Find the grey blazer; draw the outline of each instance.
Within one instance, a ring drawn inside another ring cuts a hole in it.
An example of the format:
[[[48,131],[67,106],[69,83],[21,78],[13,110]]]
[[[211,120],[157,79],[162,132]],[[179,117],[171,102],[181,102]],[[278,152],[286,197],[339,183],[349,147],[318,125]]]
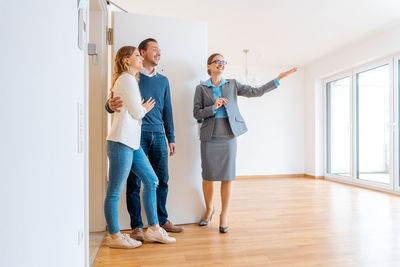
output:
[[[227,112],[230,125],[234,136],[239,136],[243,134],[248,130],[244,120],[240,113],[237,101],[237,96],[253,97],[257,97],[261,96],[265,93],[277,88],[273,80],[257,88],[241,84],[233,79],[227,79],[228,82],[222,86],[222,96],[228,99],[228,103],[225,106]],[[202,123],[200,129],[200,141],[207,141],[211,139],[214,128],[215,120],[215,115],[212,108],[215,103],[212,88],[201,84],[196,87],[194,99],[194,105],[193,114],[199,123]]]

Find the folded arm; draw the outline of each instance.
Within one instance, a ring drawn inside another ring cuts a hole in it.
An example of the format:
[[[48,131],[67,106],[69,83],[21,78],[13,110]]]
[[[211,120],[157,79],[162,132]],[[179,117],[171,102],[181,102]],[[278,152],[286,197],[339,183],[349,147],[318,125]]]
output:
[[[213,104],[209,106],[204,106],[203,101],[203,90],[201,86],[200,85],[196,87],[196,89],[194,99],[194,103],[193,114],[194,118],[198,121],[201,121],[207,118],[215,116],[215,111],[214,104]]]
[[[147,112],[146,108],[142,106],[142,102],[138,85],[133,83],[136,82],[131,79],[124,79],[122,85],[122,91],[121,91],[124,102],[130,115],[135,119],[139,120],[143,118],[146,114]]]

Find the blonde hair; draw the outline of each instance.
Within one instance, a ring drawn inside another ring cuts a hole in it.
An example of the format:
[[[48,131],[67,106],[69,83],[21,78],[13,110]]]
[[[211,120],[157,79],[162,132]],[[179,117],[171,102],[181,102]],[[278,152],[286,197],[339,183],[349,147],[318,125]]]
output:
[[[110,90],[111,92],[113,88],[117,79],[119,78],[122,73],[129,71],[129,67],[124,61],[125,58],[130,57],[134,53],[137,48],[133,46],[122,46],[117,52],[114,63],[114,73],[112,78],[112,82]]]

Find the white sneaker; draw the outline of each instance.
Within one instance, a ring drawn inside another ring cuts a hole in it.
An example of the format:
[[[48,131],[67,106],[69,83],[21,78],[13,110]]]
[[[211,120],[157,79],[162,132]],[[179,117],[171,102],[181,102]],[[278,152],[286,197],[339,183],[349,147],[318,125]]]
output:
[[[136,247],[140,247],[142,244],[142,242],[133,238],[130,238],[132,237],[128,234],[123,234],[121,235],[125,236],[129,243],[132,244],[136,249]]]
[[[115,239],[110,236],[109,241],[109,247],[112,248],[117,248],[130,249],[138,247],[142,245],[143,244],[139,241],[130,238],[128,234],[122,234],[117,238],[115,238]]]
[[[148,228],[144,235],[145,240],[148,241],[157,242],[166,244],[175,243],[176,241],[177,240],[173,237],[170,237],[165,230],[161,227],[157,230],[153,230],[150,228]]]

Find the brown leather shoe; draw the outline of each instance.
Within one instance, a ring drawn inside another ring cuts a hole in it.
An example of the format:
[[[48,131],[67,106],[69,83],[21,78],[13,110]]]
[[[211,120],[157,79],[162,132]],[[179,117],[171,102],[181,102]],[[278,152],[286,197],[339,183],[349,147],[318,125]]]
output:
[[[144,241],[144,237],[143,230],[142,228],[136,228],[134,229],[133,229],[130,235],[131,237],[132,238],[139,241],[143,242]]]
[[[164,228],[167,232],[179,233],[177,232],[181,232],[185,229],[184,228],[183,226],[178,226],[173,224],[172,222],[168,221],[163,225],[160,227]]]

